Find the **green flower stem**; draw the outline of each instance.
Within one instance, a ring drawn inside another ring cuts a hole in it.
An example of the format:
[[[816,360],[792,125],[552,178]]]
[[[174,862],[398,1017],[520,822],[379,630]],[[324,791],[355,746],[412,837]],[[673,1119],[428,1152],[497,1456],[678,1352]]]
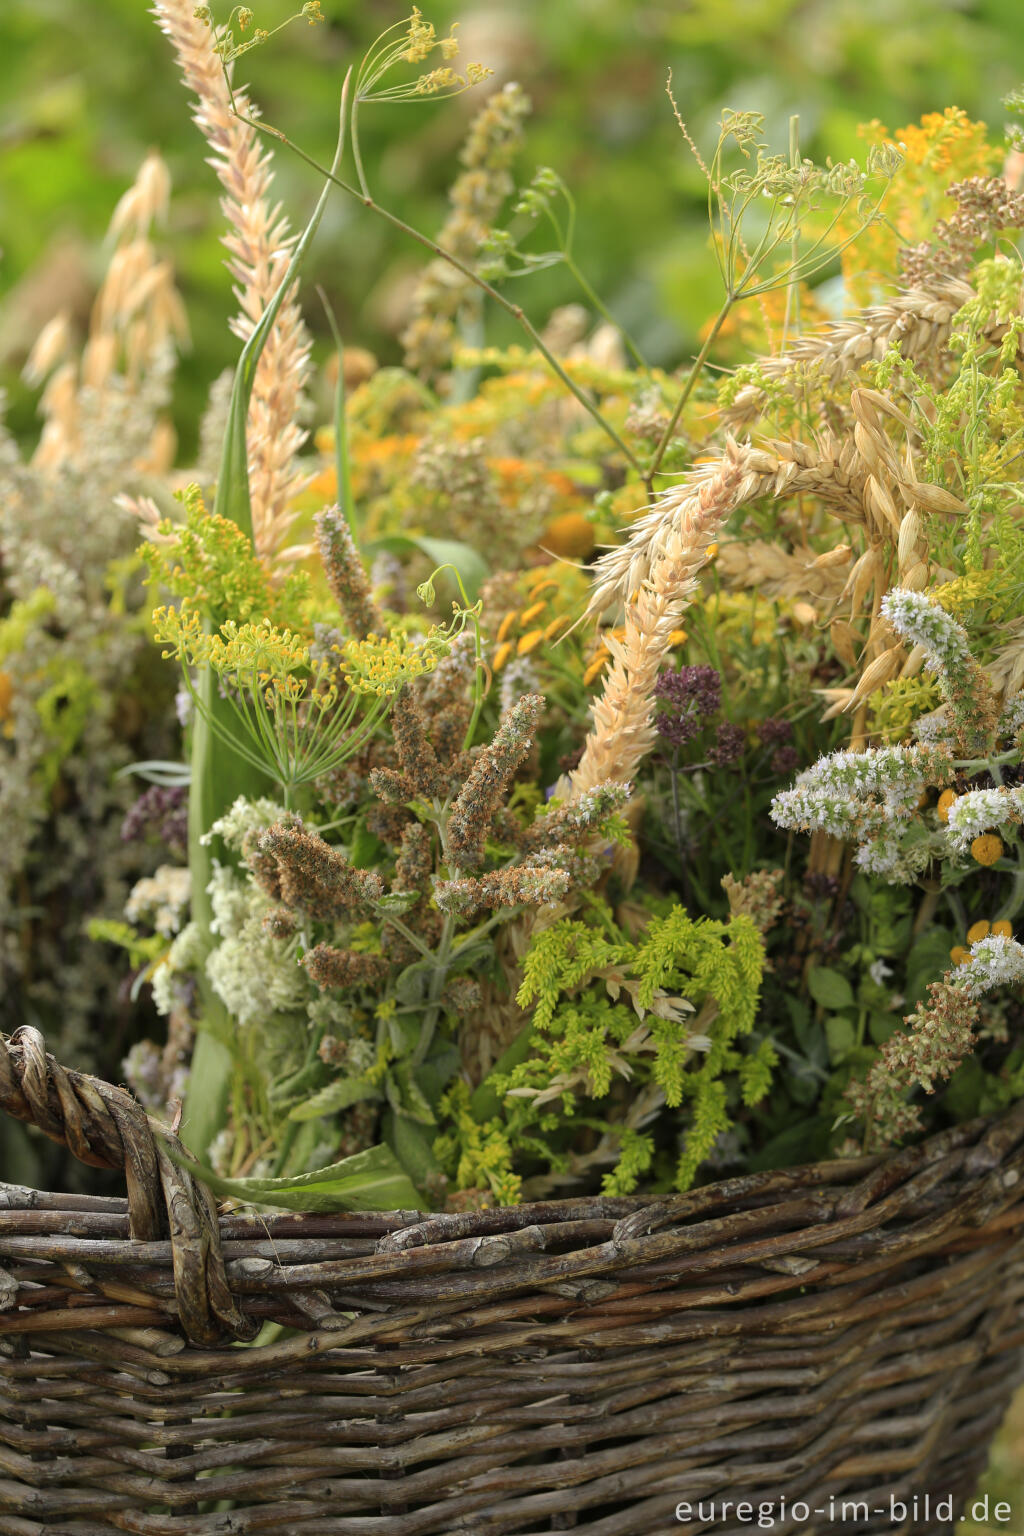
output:
[[[434,952],[399,918],[395,914],[385,912],[380,914],[380,921],[393,927],[426,959],[431,961],[434,957]]]
[[[446,912],[440,938],[434,956],[435,965],[431,978],[429,995],[421,1026],[420,1037],[411,1058],[413,1067],[420,1065],[425,1058],[431,1044],[441,1012],[440,1000],[446,980],[452,956],[452,943],[455,921],[453,914]]]
[[[272,136],[318,173],[440,259],[446,261],[490,298],[519,324],[553,372],[602,429],[639,475],[643,473],[641,462],[599,410],[587,393],[576,384],[544,342],[519,305],[515,305],[459,258],[379,204],[368,194],[326,168],[313,156],[303,150],[278,129],[264,121],[252,118],[235,110],[239,118],[258,132]]]
[[[668,446],[674,434],[682,412],[702,371],[713,344],[736,301],[736,296],[730,293],[723,304],[689,372],[670,419],[658,444],[651,462],[646,471],[641,475],[649,494],[653,492],[653,483]]]

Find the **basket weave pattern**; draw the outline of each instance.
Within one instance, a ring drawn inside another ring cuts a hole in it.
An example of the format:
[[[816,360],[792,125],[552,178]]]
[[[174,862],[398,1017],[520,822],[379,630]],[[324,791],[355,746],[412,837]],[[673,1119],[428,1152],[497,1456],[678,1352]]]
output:
[[[829,1500],[864,1498],[874,1513],[841,1529],[895,1532],[889,1499],[969,1496],[1020,1372],[1024,1331],[1024,1105],[998,1121],[966,1124],[898,1154],[748,1176],[660,1200],[582,1199],[453,1215],[217,1216],[211,1199],[166,1156],[167,1137],[124,1091],[59,1067],[33,1029],[0,1039],[0,1105],[98,1166],[125,1169],[129,1200],[54,1195],[0,1185],[0,1529],[8,1536],[189,1536],[257,1532],[283,1536],[492,1536],[573,1530],[593,1536],[713,1529],[721,1536],[757,1528],[728,1519],[677,1521],[676,1503],[730,1499],[809,1504],[810,1521],[777,1519],[774,1530],[830,1531]],[[273,1322],[286,1330],[248,1346],[261,1325]],[[936,1518],[913,1525],[914,1533],[952,1530]]]

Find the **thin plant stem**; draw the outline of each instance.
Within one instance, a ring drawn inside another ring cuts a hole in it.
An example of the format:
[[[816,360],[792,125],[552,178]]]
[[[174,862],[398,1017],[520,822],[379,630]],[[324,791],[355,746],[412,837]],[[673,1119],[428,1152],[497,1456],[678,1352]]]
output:
[[[509,300],[459,258],[379,204],[369,195],[323,166],[316,158],[300,148],[282,131],[266,122],[241,113],[233,102],[233,108],[241,120],[258,132],[269,135],[283,144],[300,159],[325,178],[440,259],[446,261],[495,302],[518,323],[559,380],[603,430],[639,475],[643,473],[640,461],[614,428],[601,413],[587,393],[576,384],[544,342],[522,308]]]
[[[730,293],[720,310],[690,370],[669,421],[656,448],[653,459],[642,477],[649,495],[653,492],[653,482],[681,415],[707,359],[713,344],[735,301],[734,296]]]

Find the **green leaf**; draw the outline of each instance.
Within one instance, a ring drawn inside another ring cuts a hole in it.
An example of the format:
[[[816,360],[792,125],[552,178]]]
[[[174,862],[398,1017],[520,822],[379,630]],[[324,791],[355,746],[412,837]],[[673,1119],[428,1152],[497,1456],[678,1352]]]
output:
[[[806,1054],[810,1054],[810,1047],[812,1024],[810,1009],[804,999],[788,992],[784,999],[797,1042]]]
[[[397,1116],[406,1116],[422,1124],[432,1126],[436,1123],[432,1109],[422,1089],[414,1076],[411,1062],[405,1061],[394,1066],[387,1076],[386,1087],[388,1100]]]
[[[361,817],[357,823],[348,850],[348,861],[351,866],[357,869],[375,868],[382,862],[386,854],[386,848],[382,841],[369,831],[365,823],[365,819]]]
[[[415,1070],[415,1078],[436,1116],[442,1094],[460,1070],[461,1056],[458,1047],[453,1043],[435,1037],[430,1054]]]
[[[902,1021],[902,1016],[897,1012],[886,1013],[881,1011],[872,1011],[869,1017],[869,1033],[872,1040],[877,1046],[883,1044],[900,1028]]]
[[[381,1093],[377,1086],[361,1078],[339,1078],[325,1086],[304,1102],[294,1106],[287,1117],[292,1121],[305,1122],[345,1109],[358,1102],[381,1099]]]
[[[419,1124],[407,1117],[387,1110],[383,1119],[383,1134],[385,1142],[392,1150],[398,1162],[408,1173],[411,1179],[421,1179],[424,1174],[439,1172],[439,1166],[433,1152],[433,1139]]]
[[[400,972],[394,983],[394,995],[399,1003],[409,1006],[413,1006],[426,1000],[430,979],[436,966],[432,960],[421,959],[411,963]]]
[[[171,1158],[219,1195],[255,1204],[300,1211],[334,1211],[349,1210],[380,1211],[423,1208],[423,1199],[389,1146],[382,1144],[364,1150],[338,1162],[306,1174],[284,1178],[256,1178],[228,1179],[220,1177],[211,1169],[184,1156],[171,1144],[166,1147]]]
[[[929,928],[914,942],[907,959],[905,993],[908,1013],[916,1003],[926,1001],[927,987],[930,982],[939,980],[951,964],[950,950],[954,941],[947,929]]]
[[[833,1015],[825,1020],[825,1030],[831,1059],[838,1064],[854,1046],[856,1039],[856,1030],[852,1021],[841,1015]]]
[[[855,999],[849,983],[837,970],[825,967],[818,967],[811,970],[808,976],[808,989],[812,997],[819,1005],[830,1010],[837,1010],[855,1005]]]
[[[374,903],[375,909],[386,914],[402,915],[409,911],[421,901],[421,893],[416,891],[390,892],[379,899]]]
[[[365,546],[365,553],[371,556],[383,551],[399,555],[419,552],[427,556],[434,566],[451,565],[458,571],[470,601],[474,601],[482,584],[490,574],[489,564],[479,552],[464,542],[419,535],[392,535],[374,541]]]
[[[528,1022],[497,1061],[489,1074],[479,1085],[470,1097],[470,1109],[475,1119],[482,1123],[498,1114],[501,1108],[502,1100],[494,1086],[492,1079],[499,1074],[506,1074],[529,1057],[533,1034],[532,1022]]]

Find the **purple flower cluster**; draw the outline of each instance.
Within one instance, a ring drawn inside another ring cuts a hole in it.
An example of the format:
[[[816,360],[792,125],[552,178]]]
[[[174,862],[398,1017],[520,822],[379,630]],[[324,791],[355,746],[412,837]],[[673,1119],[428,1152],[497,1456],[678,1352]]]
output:
[[[121,827],[121,840],[128,842],[152,834],[161,839],[173,855],[184,858],[187,848],[188,821],[187,790],[182,786],[151,785],[139,798],[127,813]]]
[[[722,686],[720,673],[714,668],[706,665],[681,666],[678,671],[661,673],[655,685],[655,697],[663,707],[657,717],[656,724],[659,734],[674,747],[684,746],[703,730],[709,718],[720,710]]]
[[[715,744],[709,749],[708,759],[717,766],[724,767],[734,764],[743,754],[746,743],[746,733],[742,727],[726,721],[720,723],[717,728]]]
[[[774,748],[770,761],[771,770],[779,776],[787,776],[795,770],[799,762],[799,754],[792,744],[793,728],[790,722],[782,718],[768,717],[758,728],[757,734],[763,747]]]

